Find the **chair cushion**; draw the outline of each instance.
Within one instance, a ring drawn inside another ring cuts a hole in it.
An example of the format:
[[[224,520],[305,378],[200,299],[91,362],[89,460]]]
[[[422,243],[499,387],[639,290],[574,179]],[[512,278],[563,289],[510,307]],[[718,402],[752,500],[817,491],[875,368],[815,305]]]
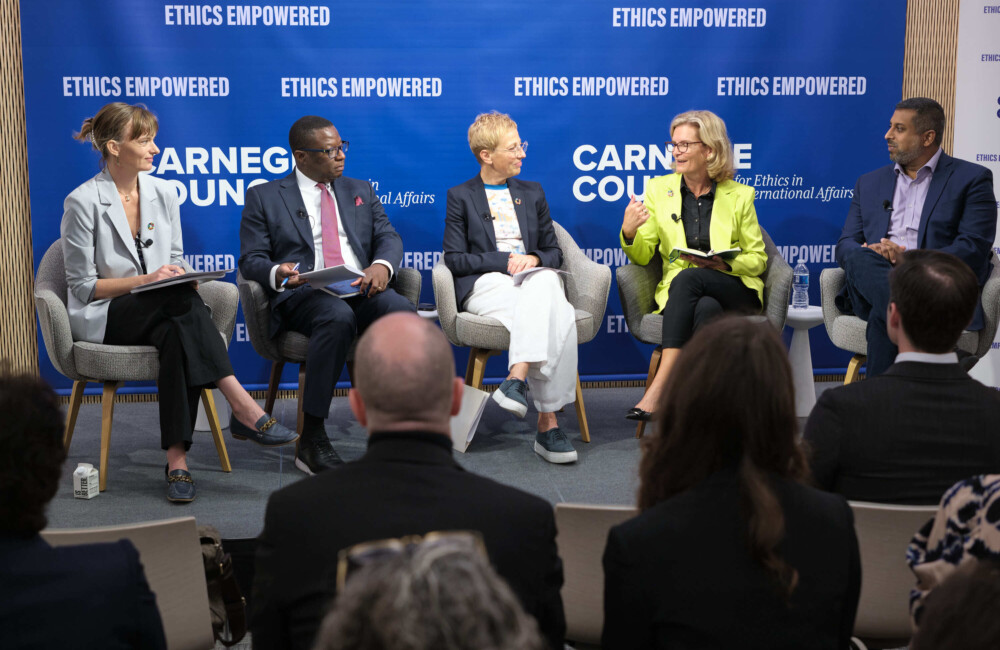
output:
[[[305,361],[307,356],[309,337],[297,332],[286,332],[278,335],[277,340],[278,350],[284,362],[301,363]]]
[[[89,379],[97,381],[141,381],[156,380],[159,369],[159,352],[154,346],[138,346],[108,345],[85,342],[75,342],[72,347],[77,369]]]
[[[857,354],[867,354],[866,322],[857,316],[846,315],[836,317],[833,322],[831,340],[835,346]]]
[[[510,338],[508,330],[499,320],[489,317],[480,316],[466,312],[459,312],[456,321],[456,328],[459,345],[492,350],[509,350]],[[590,313],[580,310],[575,310],[577,331],[577,340],[578,344],[586,342],[593,338],[595,325],[593,317]]]

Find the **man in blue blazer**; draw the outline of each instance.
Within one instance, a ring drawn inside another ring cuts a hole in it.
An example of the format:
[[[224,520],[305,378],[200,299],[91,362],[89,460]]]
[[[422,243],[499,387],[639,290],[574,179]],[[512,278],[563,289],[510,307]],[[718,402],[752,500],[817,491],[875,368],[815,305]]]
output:
[[[973,270],[981,288],[990,274],[991,247],[996,234],[997,208],[990,169],[948,156],[940,147],[945,124],[944,110],[935,100],[924,98],[910,98],[897,104],[885,137],[893,164],[863,175],[857,181],[848,215],[836,251],[836,258],[846,275],[845,287],[837,298],[837,305],[843,311],[856,314],[867,321],[867,377],[878,375],[893,363],[898,350],[886,332],[886,312],[889,302],[888,273],[898,262],[903,251],[918,248],[940,250],[957,256]],[[977,330],[983,327],[982,307],[978,305],[969,329]]]
[[[333,390],[344,366],[349,348],[358,334],[380,316],[395,311],[414,311],[413,305],[391,288],[391,280],[403,257],[402,240],[391,224],[378,197],[369,182],[343,177],[347,145],[331,122],[318,116],[305,116],[296,121],[289,131],[289,142],[297,168],[288,176],[247,190],[240,231],[241,251],[239,267],[243,277],[259,282],[269,294],[271,309],[271,337],[290,330],[309,337],[303,402],[304,424],[295,460],[296,466],[310,475],[342,463],[326,435],[324,421],[329,413]],[[315,290],[298,274],[344,263],[365,272],[357,284],[360,295],[343,299],[321,290]]]

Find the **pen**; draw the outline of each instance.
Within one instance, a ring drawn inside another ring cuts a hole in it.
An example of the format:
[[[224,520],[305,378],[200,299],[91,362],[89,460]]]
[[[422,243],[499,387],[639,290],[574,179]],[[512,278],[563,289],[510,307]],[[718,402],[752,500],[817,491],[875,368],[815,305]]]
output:
[[[290,276],[286,276],[283,280],[280,286],[280,287],[284,287],[287,283]],[[299,267],[300,267],[300,263],[296,263],[293,268],[292,270],[293,272],[298,271]]]

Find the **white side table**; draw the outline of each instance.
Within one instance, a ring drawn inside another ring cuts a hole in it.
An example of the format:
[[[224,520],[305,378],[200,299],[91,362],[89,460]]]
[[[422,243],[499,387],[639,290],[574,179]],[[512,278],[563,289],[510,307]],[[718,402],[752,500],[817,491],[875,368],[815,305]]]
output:
[[[818,306],[809,306],[804,308],[797,308],[789,307],[787,315],[786,324],[794,330],[792,335],[789,353],[789,359],[792,371],[795,394],[796,413],[797,417],[807,417],[816,403],[816,393],[808,330],[822,323],[823,319],[822,308]]]

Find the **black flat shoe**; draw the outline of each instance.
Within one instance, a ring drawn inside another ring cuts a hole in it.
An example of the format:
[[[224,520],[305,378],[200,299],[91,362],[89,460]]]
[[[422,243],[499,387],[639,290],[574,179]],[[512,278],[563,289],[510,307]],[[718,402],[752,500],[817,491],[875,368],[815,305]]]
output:
[[[231,414],[229,425],[232,436],[238,440],[249,440],[265,447],[277,447],[295,442],[298,438],[298,434],[278,423],[276,419],[265,413],[257,420],[254,430],[243,424],[236,418],[235,414]]]
[[[646,411],[637,407],[634,407],[629,410],[625,416],[626,419],[634,421],[650,422],[654,419],[655,413]]]

